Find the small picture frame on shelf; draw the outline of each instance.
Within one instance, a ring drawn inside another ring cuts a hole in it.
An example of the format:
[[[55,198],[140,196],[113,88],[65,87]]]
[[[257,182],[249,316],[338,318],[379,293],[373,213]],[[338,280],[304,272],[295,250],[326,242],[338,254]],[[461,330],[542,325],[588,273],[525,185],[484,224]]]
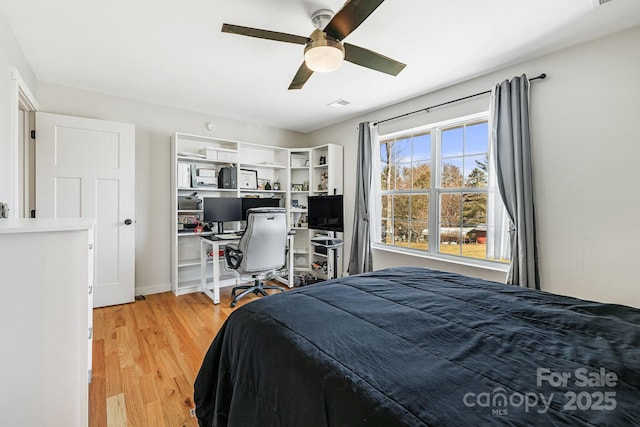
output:
[[[303,184],[292,184],[292,191],[296,191],[300,192],[303,191]]]
[[[240,169],[239,178],[239,185],[241,189],[258,189],[258,184],[257,171],[255,170],[244,169]]]
[[[299,201],[297,199],[293,199],[292,198],[291,203],[292,208],[297,208],[299,205]]]

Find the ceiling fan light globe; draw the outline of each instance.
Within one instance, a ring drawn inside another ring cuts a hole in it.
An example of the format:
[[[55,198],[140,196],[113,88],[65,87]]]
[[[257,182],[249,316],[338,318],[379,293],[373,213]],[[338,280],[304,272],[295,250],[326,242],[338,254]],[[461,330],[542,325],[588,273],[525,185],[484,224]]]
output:
[[[305,62],[308,68],[315,72],[331,72],[340,68],[344,59],[344,51],[332,46],[318,46],[308,49],[305,53]]]

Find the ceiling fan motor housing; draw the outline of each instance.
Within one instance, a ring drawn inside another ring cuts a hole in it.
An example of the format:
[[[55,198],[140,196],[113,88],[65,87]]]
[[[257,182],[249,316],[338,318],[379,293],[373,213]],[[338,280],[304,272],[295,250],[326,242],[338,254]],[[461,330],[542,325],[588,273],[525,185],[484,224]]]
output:
[[[316,72],[329,72],[334,71],[340,67],[344,58],[345,52],[344,48],[341,42],[326,34],[321,29],[315,29],[311,35],[311,41],[305,46],[304,55],[307,66],[312,70]],[[331,58],[331,60],[326,59]]]
[[[325,28],[332,18],[333,18],[334,14],[331,10],[327,9],[322,9],[313,13],[311,19],[313,24],[316,29],[321,29]]]

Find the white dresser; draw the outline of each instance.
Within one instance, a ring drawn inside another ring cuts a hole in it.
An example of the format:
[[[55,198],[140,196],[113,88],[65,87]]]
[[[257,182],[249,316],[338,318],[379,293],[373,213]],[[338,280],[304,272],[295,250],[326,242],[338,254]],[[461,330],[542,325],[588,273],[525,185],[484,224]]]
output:
[[[0,220],[0,396],[0,426],[86,426],[88,422],[88,383],[91,373],[93,257],[93,220],[82,218],[42,219]]]

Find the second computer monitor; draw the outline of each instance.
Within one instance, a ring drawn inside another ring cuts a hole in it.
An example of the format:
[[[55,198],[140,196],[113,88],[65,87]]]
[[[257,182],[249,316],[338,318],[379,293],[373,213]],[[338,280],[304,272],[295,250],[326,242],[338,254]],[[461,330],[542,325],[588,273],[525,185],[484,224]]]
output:
[[[242,198],[242,220],[247,221],[247,213],[248,209],[262,207],[280,207],[280,199],[274,198]]]
[[[328,195],[324,196],[312,196],[308,197],[308,228],[312,229],[336,232],[343,232],[344,228],[343,201],[343,195]]]
[[[224,197],[205,197],[203,200],[203,221],[207,223],[218,223],[218,232],[223,232],[222,224],[225,222],[236,221],[241,221],[243,216],[242,205],[242,199],[233,197],[232,198]]]

